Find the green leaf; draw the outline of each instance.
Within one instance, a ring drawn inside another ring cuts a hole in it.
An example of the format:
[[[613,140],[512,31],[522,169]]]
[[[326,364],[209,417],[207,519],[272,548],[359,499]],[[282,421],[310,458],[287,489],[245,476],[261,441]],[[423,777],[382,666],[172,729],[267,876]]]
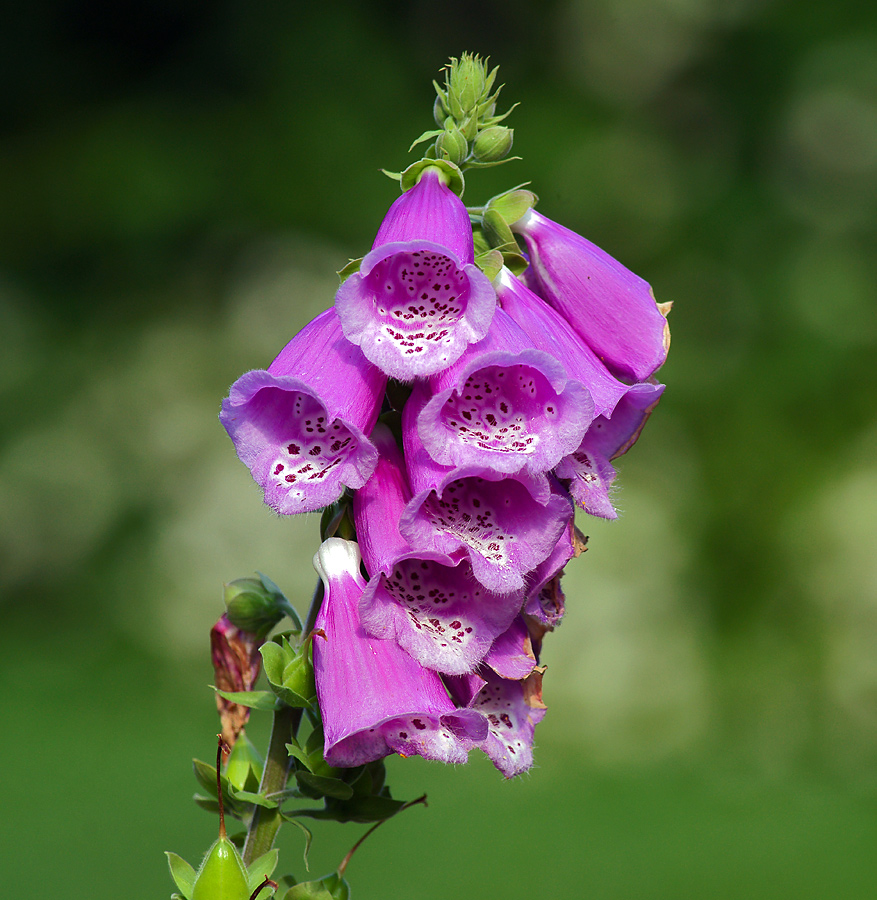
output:
[[[347,800],[353,797],[353,788],[348,784],[340,779],[312,774],[311,772],[295,771],[295,777],[304,790],[306,794],[317,797],[322,796],[329,797],[340,800]]]
[[[277,865],[279,856],[279,850],[274,848],[261,856],[250,864],[248,868],[248,886],[251,893],[263,882],[266,877],[270,878]]]
[[[228,700],[241,706],[259,710],[274,711],[277,707],[277,701],[273,692],[269,691],[239,691],[233,692],[221,690],[214,687],[214,691],[220,696]]]
[[[292,887],[285,895],[284,900],[337,900],[333,896],[320,880],[300,883]]]
[[[255,793],[247,791],[237,791],[233,790],[232,797],[239,802],[248,803],[268,809],[275,809],[278,805],[278,800],[270,799],[260,793]]]
[[[216,767],[198,759],[193,759],[193,768],[196,778],[203,788],[215,797],[217,784],[216,775]]]
[[[313,833],[301,822],[294,818],[289,818],[284,815],[284,819],[292,823],[302,831],[305,837],[305,846],[303,852],[303,858],[305,869],[309,871],[309,863],[308,858],[313,838]]]
[[[194,868],[187,862],[178,855],[172,852],[166,852],[167,857],[172,878],[186,900],[191,900],[192,890],[197,874]]]

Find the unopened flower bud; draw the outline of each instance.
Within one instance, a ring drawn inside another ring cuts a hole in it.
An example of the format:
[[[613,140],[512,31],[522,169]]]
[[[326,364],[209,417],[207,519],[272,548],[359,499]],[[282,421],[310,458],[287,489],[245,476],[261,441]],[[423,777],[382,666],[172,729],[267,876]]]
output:
[[[513,140],[513,130],[504,126],[496,125],[487,128],[480,132],[475,138],[473,146],[473,154],[478,161],[485,162],[492,162],[504,158],[512,148]]]
[[[467,114],[475,110],[482,97],[485,85],[485,77],[484,64],[480,58],[464,53],[459,61],[452,64],[448,81],[449,91],[455,95],[463,112]]]
[[[224,596],[229,621],[240,630],[255,634],[269,630],[283,617],[284,611],[278,606],[278,597],[268,589],[259,578],[248,577],[235,580],[225,585]]]
[[[447,119],[444,125],[444,131],[436,140],[436,151],[439,158],[446,158],[455,165],[459,165],[465,160],[469,153],[469,148],[467,140],[451,119]]]
[[[433,113],[436,124],[441,128],[449,117],[449,113],[445,107],[441,97],[437,96],[434,105]]]

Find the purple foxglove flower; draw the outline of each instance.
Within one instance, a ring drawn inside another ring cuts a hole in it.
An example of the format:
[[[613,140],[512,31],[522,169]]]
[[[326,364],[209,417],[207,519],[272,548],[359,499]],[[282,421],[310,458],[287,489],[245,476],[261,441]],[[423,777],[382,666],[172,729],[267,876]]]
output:
[[[613,411],[611,417],[599,416],[594,420],[579,448],[560,462],[555,471],[557,476],[568,483],[568,488],[575,503],[587,513],[599,517],[613,519],[618,517],[610,498],[610,490],[617,473],[610,461],[626,452],[636,441],[649,416],[663,393],[664,385],[646,382],[630,386]]]
[[[316,637],[313,650],[316,684],[324,728],[326,761],[332,766],[352,768],[396,752],[405,756],[416,755],[445,762],[465,762],[472,746],[485,738],[486,725],[482,716],[472,710],[456,709],[437,674],[419,664],[394,642],[369,637],[362,629],[357,611],[365,583],[359,571],[360,557],[357,544],[332,537],[322,544],[313,562],[325,586],[325,597],[315,625],[324,632],[326,638]]]
[[[369,580],[360,602],[360,618],[365,631],[380,638],[393,639],[425,667],[447,674],[463,674],[473,670],[520,611],[523,596],[494,594],[474,579],[469,559],[453,558],[429,549],[416,554],[401,535],[397,524],[411,496],[401,454],[388,430],[379,424],[371,435],[381,455],[374,473],[365,486],[353,495],[354,519]]]
[[[533,742],[535,727],[544,717],[546,709],[541,698],[543,669],[537,668],[524,680],[511,680],[502,678],[487,667],[482,666],[477,673],[484,681],[479,691],[475,677],[446,677],[445,681],[458,703],[483,713],[488,722],[488,736],[479,746],[504,776],[510,778],[529,769],[533,761]]]
[[[232,385],[228,398],[223,401],[220,419],[235,444],[236,451],[264,492],[266,503],[281,514],[315,511],[338,499],[345,487],[360,488],[376,466],[377,452],[367,437],[374,425],[381,408],[387,377],[365,359],[360,350],[344,338],[335,309],[323,311],[291,340],[267,369],[247,372]]]
[[[664,363],[669,346],[669,331],[665,315],[670,310],[667,304],[658,305],[647,282],[631,272],[593,243],[530,209],[525,215],[511,226],[512,230],[522,235],[528,247],[532,271],[529,277],[538,283],[537,293],[560,312],[612,372],[636,381],[646,380]]]
[[[470,345],[461,358],[447,369],[416,385],[407,405],[412,409],[406,421],[414,419],[420,440],[435,461],[445,466],[482,465],[506,474],[525,469],[533,475],[553,469],[560,459],[577,449],[594,415],[594,406],[586,389],[577,381],[569,381],[560,363],[542,349],[536,349],[531,340],[500,308],[496,310],[488,336],[476,344]]]
[[[340,287],[335,300],[346,338],[360,347],[367,358],[387,374],[401,381],[432,374],[456,361],[469,343],[478,341],[486,335],[495,309],[495,294],[488,278],[473,263],[473,238],[468,214],[461,200],[447,187],[438,168],[426,168],[418,183],[394,202],[379,229],[373,248],[363,259],[358,273],[351,275]]]
[[[482,466],[468,466],[452,469],[440,466],[434,462],[424,448],[413,440],[414,429],[403,427],[408,472],[414,496],[400,519],[400,532],[416,550],[433,549],[450,554],[463,550],[468,554],[474,575],[482,585],[497,593],[521,592],[525,586],[525,575],[551,554],[561,533],[572,517],[572,506],[564,493],[550,484],[545,476],[530,476],[522,472],[506,475]]]

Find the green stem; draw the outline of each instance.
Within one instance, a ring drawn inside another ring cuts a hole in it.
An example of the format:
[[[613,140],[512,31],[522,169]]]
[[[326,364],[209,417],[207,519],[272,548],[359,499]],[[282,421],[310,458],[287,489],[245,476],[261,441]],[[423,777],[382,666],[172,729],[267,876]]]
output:
[[[260,786],[259,793],[267,796],[283,790],[287,784],[293,763],[286,746],[297,734],[301,721],[303,709],[284,706],[274,712],[271,734]],[[248,865],[271,849],[283,820],[279,808],[272,809],[256,806],[248,830],[242,855],[244,863]],[[318,581],[311,603],[302,637],[306,637],[313,629],[323,597],[323,581]]]

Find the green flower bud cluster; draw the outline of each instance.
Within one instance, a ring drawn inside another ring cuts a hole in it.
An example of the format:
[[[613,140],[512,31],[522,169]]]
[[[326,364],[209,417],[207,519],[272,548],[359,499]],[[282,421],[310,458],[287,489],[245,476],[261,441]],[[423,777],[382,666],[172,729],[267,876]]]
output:
[[[444,87],[433,81],[437,95],[433,112],[438,129],[425,132],[412,145],[435,139],[426,152],[425,157],[449,162],[461,169],[488,167],[506,162],[513,145],[513,130],[500,124],[515,107],[500,115],[496,115],[496,105],[502,86],[494,89],[498,66],[488,71],[487,62],[476,55],[464,53],[460,59],[452,58],[447,67]]]

